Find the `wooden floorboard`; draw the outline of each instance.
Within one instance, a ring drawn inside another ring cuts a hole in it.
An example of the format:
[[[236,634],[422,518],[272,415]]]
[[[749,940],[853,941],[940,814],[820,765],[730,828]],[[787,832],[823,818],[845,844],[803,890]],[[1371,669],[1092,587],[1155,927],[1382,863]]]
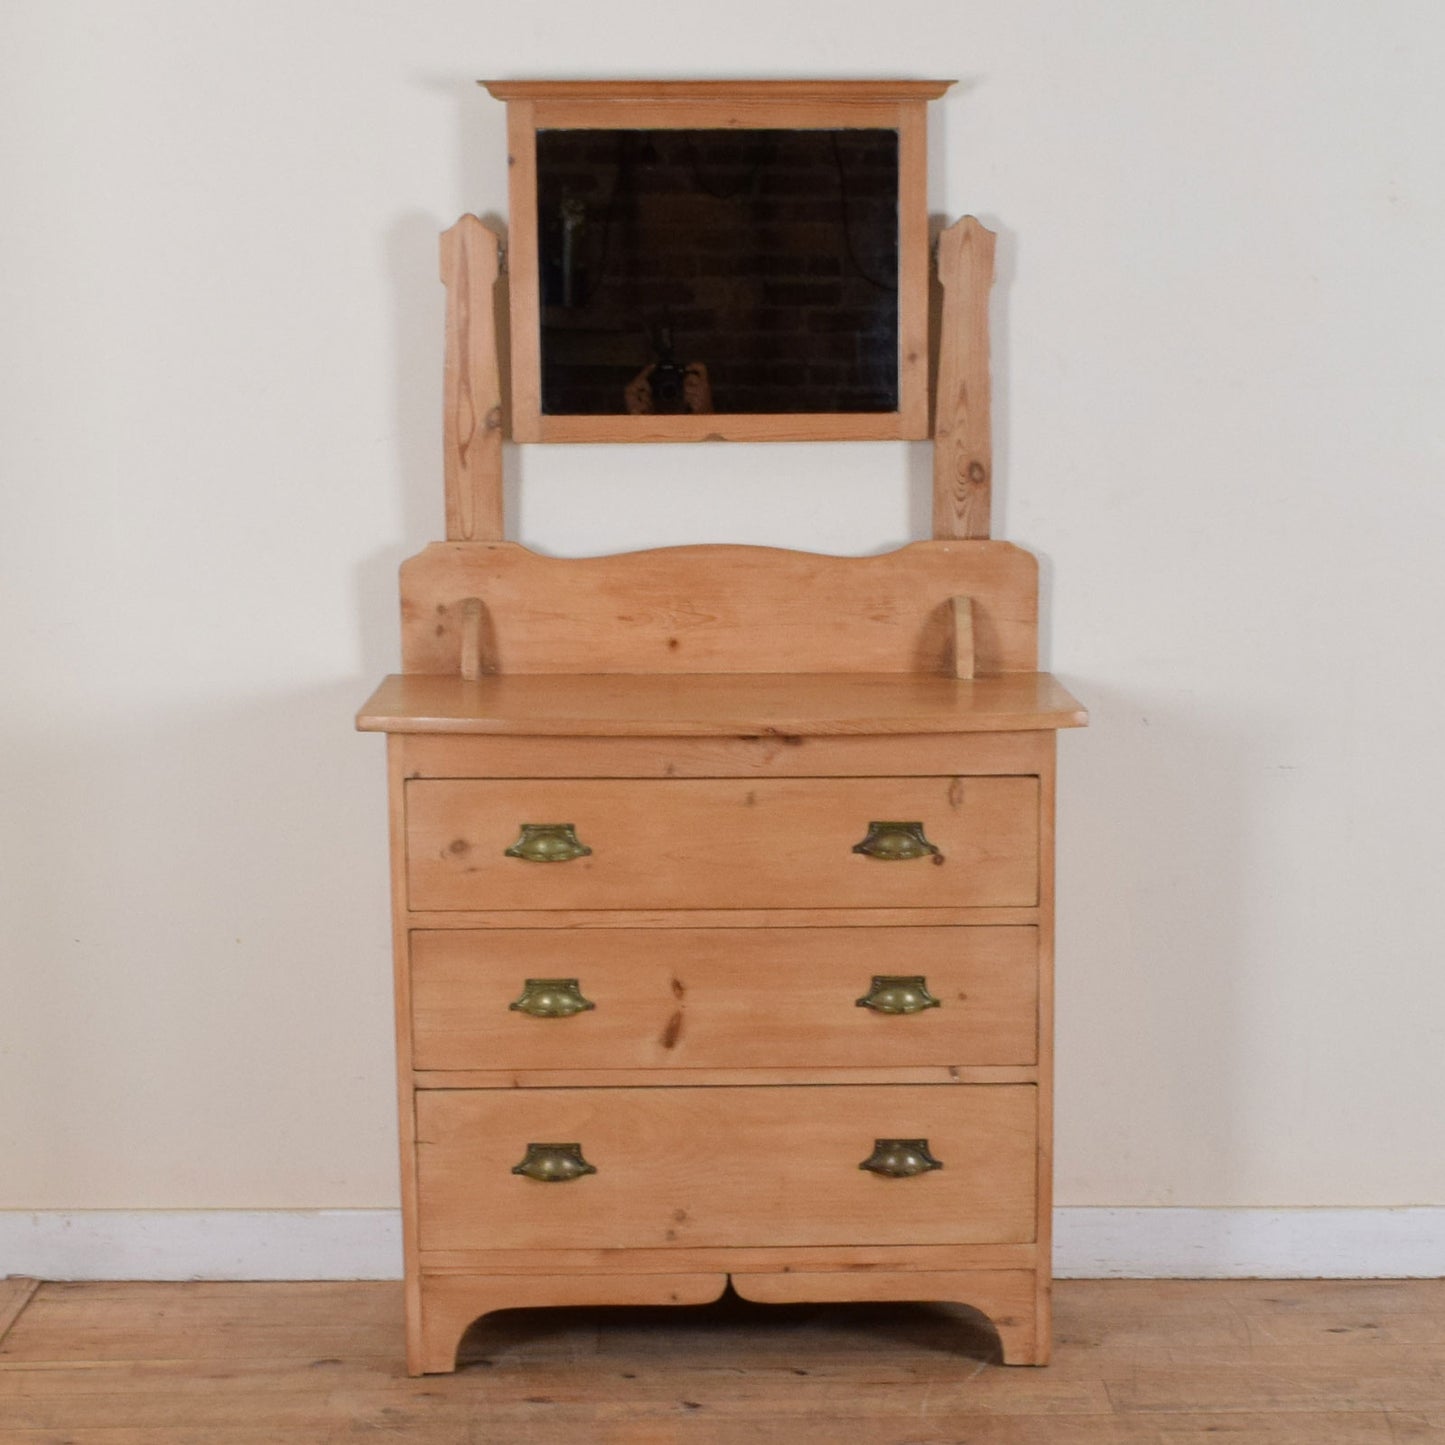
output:
[[[6,1335],[39,1288],[40,1280],[22,1277],[0,1278],[0,1342]]]
[[[0,1280],[0,1321],[12,1319],[0,1342],[0,1445],[357,1445],[389,1439],[432,1445],[918,1445],[1445,1445],[1445,1281],[1074,1281],[1057,1285],[1056,1362],[1044,1371],[998,1367],[991,1333],[967,1310],[937,1305],[757,1306],[732,1298],[694,1309],[519,1311],[486,1319],[468,1334],[458,1374],[412,1380],[403,1375],[399,1284],[44,1284],[37,1290]]]

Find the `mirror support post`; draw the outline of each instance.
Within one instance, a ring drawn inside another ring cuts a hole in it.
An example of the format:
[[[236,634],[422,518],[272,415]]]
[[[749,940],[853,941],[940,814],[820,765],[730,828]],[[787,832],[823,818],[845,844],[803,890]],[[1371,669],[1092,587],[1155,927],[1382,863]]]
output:
[[[938,367],[934,430],[934,475],[933,536],[937,539],[989,539],[993,470],[992,466],[989,301],[993,282],[996,235],[973,217],[966,217],[941,232],[938,247],[938,277],[944,289]]]
[[[503,540],[502,412],[494,294],[500,266],[501,237],[472,214],[462,216],[440,239],[441,278],[447,289],[443,418],[446,535],[449,540],[488,541]]]

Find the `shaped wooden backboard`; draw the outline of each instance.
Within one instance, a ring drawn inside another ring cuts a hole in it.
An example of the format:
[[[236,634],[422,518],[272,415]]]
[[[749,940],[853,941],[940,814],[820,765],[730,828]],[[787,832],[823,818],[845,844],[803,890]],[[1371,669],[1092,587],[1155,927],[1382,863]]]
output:
[[[1033,671],[1037,665],[1037,565],[1032,555],[1006,542],[930,540],[871,557],[840,557],[750,546],[704,545],[577,559],[548,558],[514,543],[434,542],[401,569],[403,669],[415,673],[619,674],[761,673],[956,673],[956,597],[971,598],[973,656],[978,673]]]

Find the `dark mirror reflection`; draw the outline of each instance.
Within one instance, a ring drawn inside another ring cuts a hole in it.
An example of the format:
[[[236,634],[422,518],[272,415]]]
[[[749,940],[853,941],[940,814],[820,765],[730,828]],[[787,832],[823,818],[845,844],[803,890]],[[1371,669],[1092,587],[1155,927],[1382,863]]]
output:
[[[537,133],[542,411],[552,415],[893,412],[898,408],[898,137],[892,129],[837,130],[551,130]]]

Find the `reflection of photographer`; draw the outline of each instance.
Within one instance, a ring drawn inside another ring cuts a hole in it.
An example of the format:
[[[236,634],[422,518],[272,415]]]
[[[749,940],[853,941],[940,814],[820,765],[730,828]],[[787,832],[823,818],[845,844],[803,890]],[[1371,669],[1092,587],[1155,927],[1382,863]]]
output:
[[[626,412],[632,415],[673,414],[706,414],[714,411],[706,365],[696,362],[682,366],[674,362],[657,362],[649,365],[626,386],[624,393]]]
[[[663,325],[656,333],[653,346],[658,359],[643,369],[624,389],[624,401],[627,412],[632,415],[669,414],[705,414],[713,411],[710,383],[705,365],[701,362],[679,363],[674,354],[670,325]]]

